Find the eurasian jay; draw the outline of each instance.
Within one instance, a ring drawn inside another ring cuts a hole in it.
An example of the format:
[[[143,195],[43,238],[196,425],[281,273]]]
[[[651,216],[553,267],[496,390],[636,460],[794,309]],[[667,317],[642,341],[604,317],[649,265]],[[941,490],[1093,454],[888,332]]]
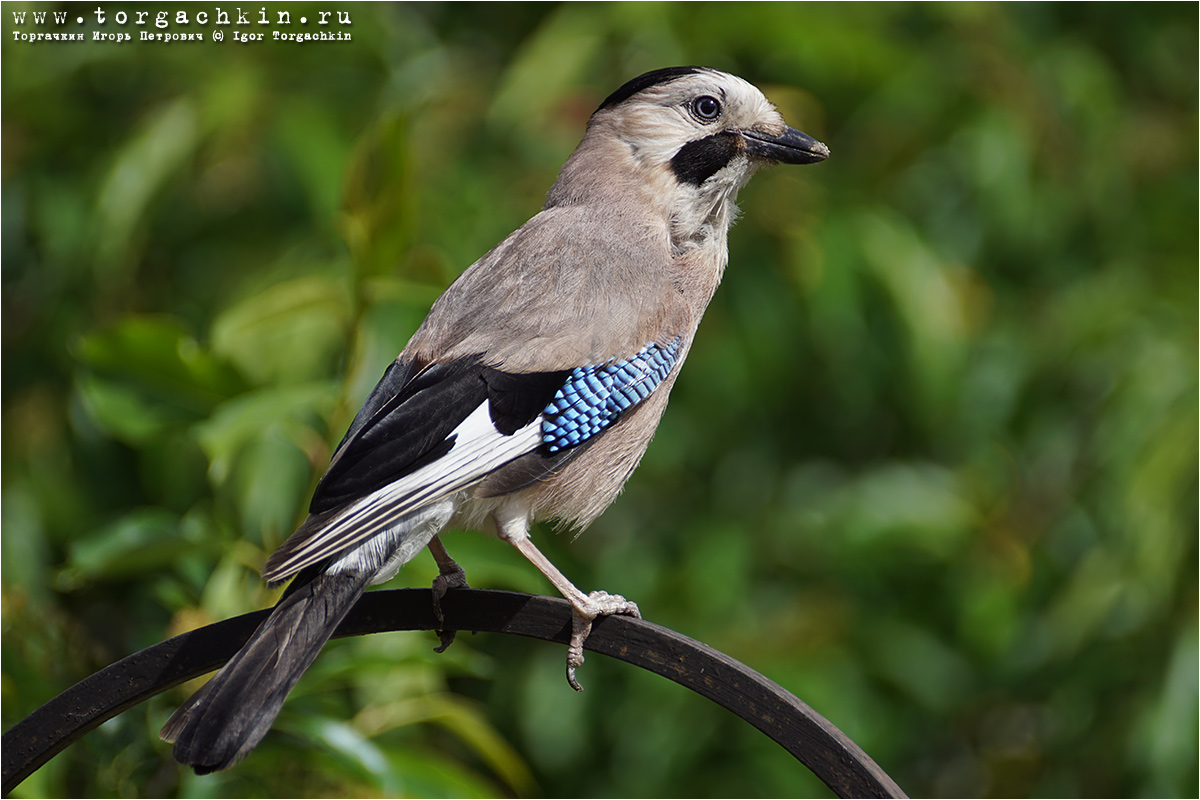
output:
[[[267,561],[262,576],[272,584],[296,576],[285,595],[243,648],[167,721],[161,736],[174,744],[174,757],[201,774],[230,767],[254,748],[270,728],[285,698],[367,586],[389,580],[426,546],[440,565],[434,598],[466,580],[437,537],[446,528],[490,529],[525,555],[571,603],[575,614],[567,670],[572,687],[593,619],[606,614],[639,615],[636,605],[615,594],[581,592],[538,551],[529,536],[531,522],[549,517],[583,529],[612,502],[641,459],[666,407],[668,396],[727,263],[727,237],[738,191],[759,167],[771,163],[809,164],[827,158],[827,146],[790,127],[756,87],[735,76],[704,67],[674,67],[645,73],[616,90],[592,114],[582,141],[564,165],[541,211],[463,273],[440,298],[356,415],[315,492],[307,520]]]

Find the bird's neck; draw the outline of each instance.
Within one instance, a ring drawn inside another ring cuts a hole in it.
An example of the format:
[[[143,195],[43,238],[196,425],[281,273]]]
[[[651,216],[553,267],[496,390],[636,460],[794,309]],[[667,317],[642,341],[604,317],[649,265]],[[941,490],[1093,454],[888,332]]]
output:
[[[623,218],[640,221],[639,227],[661,227],[669,241],[670,256],[679,269],[674,281],[690,306],[701,313],[711,299],[720,281],[728,259],[727,242],[729,229],[737,215],[736,196],[749,175],[723,180],[717,176],[699,186],[682,183],[664,166],[645,163],[622,149],[623,145],[615,141],[585,140],[564,166],[555,184],[548,193],[546,207],[573,205],[594,205],[603,216],[609,216],[615,211]]]
[[[695,249],[719,250],[726,253],[728,232],[737,215],[736,197],[740,184],[723,184],[711,181],[699,187],[676,185],[676,193],[672,202],[663,205],[660,213],[664,213],[669,222],[672,247],[677,256]]]

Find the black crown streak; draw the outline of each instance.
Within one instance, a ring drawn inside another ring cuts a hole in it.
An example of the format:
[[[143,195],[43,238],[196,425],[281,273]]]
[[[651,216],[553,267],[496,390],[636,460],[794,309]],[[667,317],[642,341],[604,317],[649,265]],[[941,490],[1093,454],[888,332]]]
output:
[[[743,148],[738,135],[728,132],[723,132],[690,142],[682,147],[671,160],[670,165],[677,179],[684,183],[699,186],[730,163]]]
[[[645,73],[630,80],[607,97],[596,111],[600,111],[618,105],[635,95],[647,89],[685,76],[710,71],[706,68],[695,66],[680,66],[660,69]]]

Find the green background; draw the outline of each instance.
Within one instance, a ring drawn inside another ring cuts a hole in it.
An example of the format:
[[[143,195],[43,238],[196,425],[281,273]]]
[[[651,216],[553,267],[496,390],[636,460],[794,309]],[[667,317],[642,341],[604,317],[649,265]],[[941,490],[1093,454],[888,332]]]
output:
[[[826,164],[764,172],[743,193],[728,269],[654,443],[623,497],[579,540],[540,527],[534,538],[577,585],[635,598],[648,618],[730,654],[796,693],[862,745],[910,794],[926,796],[1196,796],[1197,788],[1197,10],[1195,5],[502,4],[350,5],[352,43],[34,44],[12,41],[13,11],[57,8],[6,3],[2,11],[3,521],[3,721],[5,729],[84,675],[172,634],[273,603],[256,570],[301,517],[316,479],[357,407],[442,288],[536,210],[598,101],[634,74],[668,65],[698,63],[733,71],[762,87],[791,123],[831,145]],[[156,732],[188,686],[127,711],[60,755],[17,790],[23,796],[454,796],[829,796],[815,778],[750,726],[672,683],[593,655],[578,696],[563,681],[563,648],[504,636],[465,636],[441,657],[432,634],[400,633],[332,643],[296,689],[265,742],[237,769],[200,780],[177,767]],[[552,592],[512,548],[473,532],[446,537],[476,587]],[[392,585],[428,586],[435,569],[422,555]],[[322,7],[290,2],[270,9],[314,17]]]

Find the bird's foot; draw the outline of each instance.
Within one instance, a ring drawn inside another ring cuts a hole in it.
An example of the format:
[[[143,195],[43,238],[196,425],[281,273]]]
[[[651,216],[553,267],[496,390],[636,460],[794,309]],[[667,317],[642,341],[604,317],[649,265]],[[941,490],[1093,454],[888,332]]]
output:
[[[583,646],[591,631],[593,622],[597,617],[618,614],[632,616],[640,619],[641,615],[637,605],[619,595],[612,595],[603,591],[593,591],[581,602],[572,601],[572,633],[568,650],[566,671],[568,683],[577,691],[583,691],[582,687],[576,678],[576,669],[584,663]]]
[[[450,588],[470,588],[467,582],[464,570],[456,562],[447,558],[448,563],[443,564],[439,559],[440,574],[433,581],[432,590],[434,614],[439,626],[443,625],[445,620],[444,613],[441,606],[441,600]],[[440,628],[435,631],[440,639],[441,644],[435,648],[435,652],[442,653],[452,644],[455,639],[457,631]]]

